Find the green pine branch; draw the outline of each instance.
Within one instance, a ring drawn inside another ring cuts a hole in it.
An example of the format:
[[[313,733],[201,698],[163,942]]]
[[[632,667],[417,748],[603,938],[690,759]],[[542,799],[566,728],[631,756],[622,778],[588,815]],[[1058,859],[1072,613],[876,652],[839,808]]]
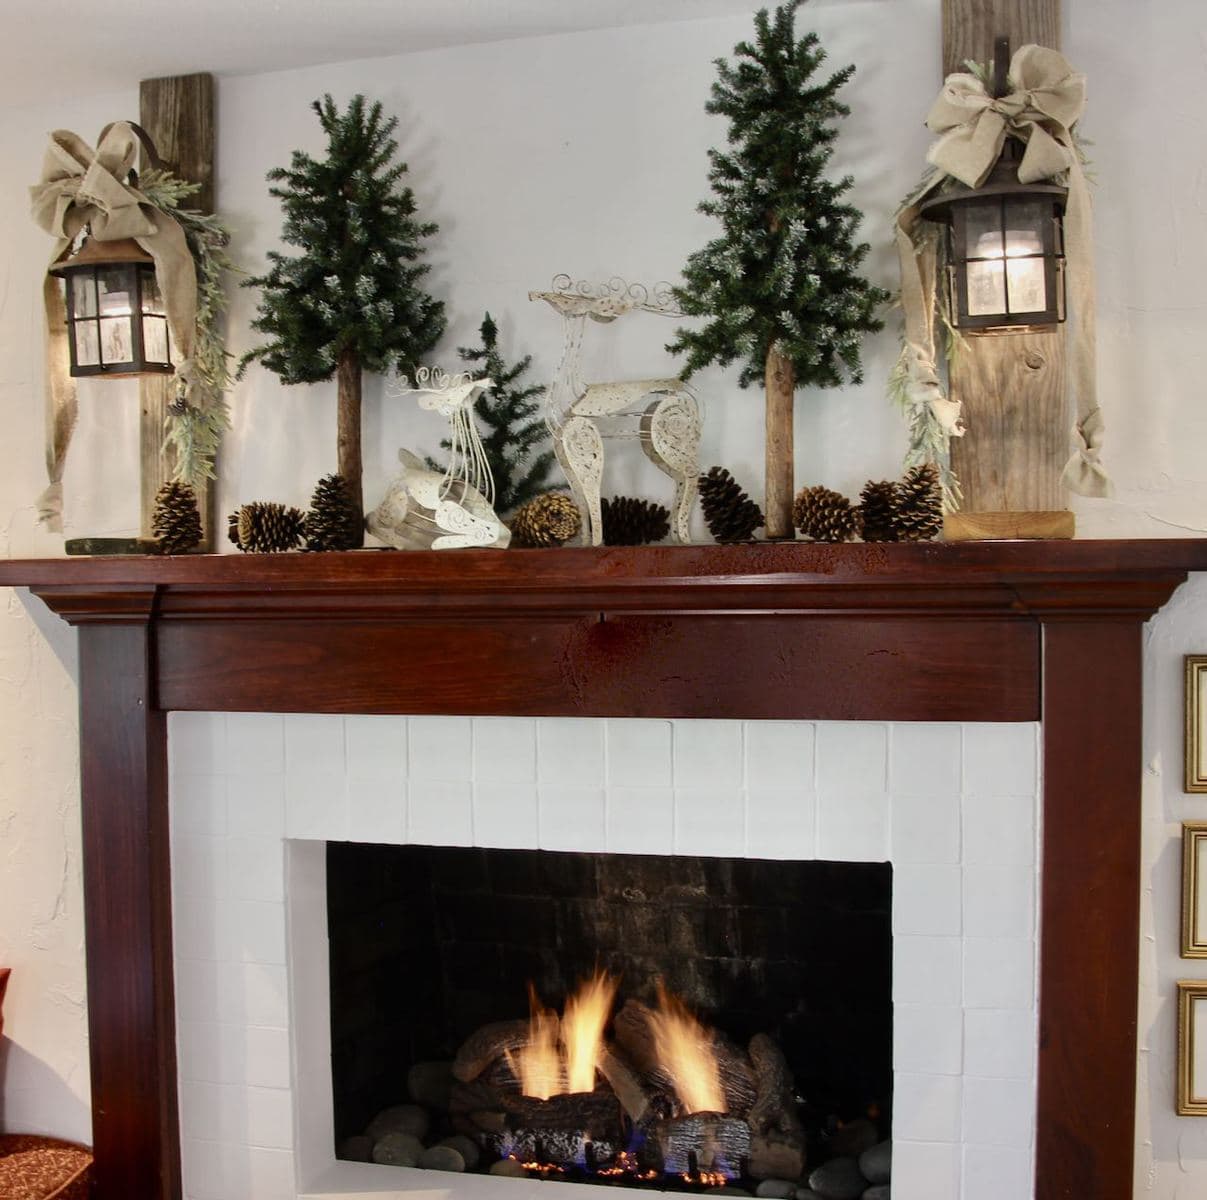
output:
[[[793,17],[803,0],[786,0],[771,16],[766,8],[755,15],[755,39],[737,44],[732,62],[720,59],[706,112],[728,118],[727,148],[709,151],[711,197],[698,208],[721,223],[720,234],[688,258],[675,297],[686,315],[707,318],[698,329],[680,328],[667,350],[684,357],[684,379],[706,366],[740,364],[740,386],[763,382],[767,354],[773,346],[793,364],[798,386],[830,387],[862,379],[861,348],[863,336],[884,327],[877,314],[890,295],[867,281],[859,271],[870,247],[856,239],[862,214],[842,199],[853,185],[850,177],[834,180],[827,173],[839,120],[850,111],[836,96],[855,71],[851,65],[820,79],[813,78],[827,58],[815,33],[796,38]]]
[[[406,162],[395,161],[397,117],[384,118],[381,104],[356,95],[342,114],[328,95],[312,104],[327,137],[327,156],[318,160],[303,151],[294,151],[289,165],[269,172],[270,194],[281,202],[284,218],[282,240],[302,252],[294,255],[269,252],[267,273],[245,282],[262,290],[258,313],[251,326],[268,340],[241,359],[240,372],[257,360],[289,384],[330,380],[342,355],[351,351],[366,370],[382,373],[395,370],[411,375],[442,334],[446,323],[443,305],[420,286],[430,267],[422,261],[425,240],[438,230],[435,224],[418,220],[413,192],[401,182],[407,171]]]

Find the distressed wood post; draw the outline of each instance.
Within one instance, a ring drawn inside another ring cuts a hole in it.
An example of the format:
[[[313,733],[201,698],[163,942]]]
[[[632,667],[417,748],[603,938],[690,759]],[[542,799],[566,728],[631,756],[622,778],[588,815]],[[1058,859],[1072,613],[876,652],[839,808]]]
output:
[[[363,529],[363,480],[361,435],[362,423],[362,371],[359,355],[353,350],[345,350],[340,355],[337,366],[337,469],[345,482],[348,493],[356,507],[357,529]]]
[[[795,376],[792,363],[772,347],[768,352],[765,371],[766,441],[765,458],[765,535],[768,540],[794,538],[794,528],[792,512],[794,495],[794,414]]]
[[[967,337],[951,364],[949,376],[951,396],[962,401],[967,434],[952,440],[952,464],[965,492],[962,512],[949,515],[944,525],[947,538],[1040,537],[1073,537],[1074,524],[1060,476],[1070,451],[1063,327],[1051,332],[998,334]],[[1061,22],[1060,0],[942,0],[943,73],[962,71],[966,60],[990,61],[997,36],[1008,37],[1013,48],[1032,42],[1059,50]]]
[[[212,74],[203,73],[141,81],[139,122],[151,138],[164,165],[181,179],[200,184],[202,189],[187,204],[207,213],[214,211],[214,88]],[[153,538],[152,521],[156,496],[161,486],[173,477],[174,454],[164,448],[164,430],[173,382],[173,376],[145,376],[140,379],[141,536]],[[208,483],[199,489],[198,502],[203,524],[202,550],[213,550],[214,512],[213,488]]]

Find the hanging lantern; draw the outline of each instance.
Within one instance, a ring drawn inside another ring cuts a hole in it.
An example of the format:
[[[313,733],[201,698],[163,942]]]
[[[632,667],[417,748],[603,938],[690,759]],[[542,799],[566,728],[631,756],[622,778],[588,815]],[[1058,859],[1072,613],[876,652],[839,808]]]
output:
[[[1017,176],[1023,147],[1016,138],[1007,137],[999,160],[979,188],[956,186],[921,205],[919,216],[946,225],[948,309],[953,326],[970,333],[1051,327],[1065,320],[1065,264],[1063,222],[1068,189],[1049,183],[1021,184]],[[993,94],[996,99],[1008,94],[1009,39],[995,39]]]
[[[51,268],[51,274],[65,279],[67,324],[70,355],[70,374],[74,377],[106,376],[116,378],[149,374],[171,374],[173,370],[167,316],[152,259],[133,239],[101,241],[88,237],[77,252],[69,253]]]

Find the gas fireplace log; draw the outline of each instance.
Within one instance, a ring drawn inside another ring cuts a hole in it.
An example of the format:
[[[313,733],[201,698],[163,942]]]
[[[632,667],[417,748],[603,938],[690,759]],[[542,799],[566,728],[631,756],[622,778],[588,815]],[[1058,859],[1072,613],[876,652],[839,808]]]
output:
[[[645,1004],[629,998],[614,1019],[613,1026],[616,1039],[628,1059],[641,1075],[653,1077],[659,1070],[654,1037],[650,1022],[652,1012]]]
[[[472,1082],[489,1066],[507,1053],[519,1049],[528,1043],[530,1035],[529,1021],[519,1019],[492,1023],[481,1027],[464,1042],[458,1051],[453,1063],[452,1072],[456,1079],[466,1083]]]
[[[758,1096],[755,1073],[745,1052],[719,1034],[714,1045],[721,1083],[726,1098],[727,1110],[730,1115],[745,1117]]]
[[[749,1058],[753,1065],[757,1095],[747,1114],[747,1120],[754,1135],[764,1135],[773,1130],[787,1134],[800,1132],[801,1126],[793,1097],[794,1088],[793,1079],[784,1055],[774,1041],[766,1033],[755,1034],[749,1044]]]
[[[638,1077],[615,1047],[609,1046],[599,1058],[598,1069],[608,1082],[625,1112],[635,1124],[641,1121],[651,1107],[651,1096]]]
[[[503,1096],[503,1107],[508,1116],[508,1124],[513,1129],[577,1131],[596,1139],[619,1141],[623,1125],[621,1109],[617,1099],[611,1092],[598,1091],[590,1093],[563,1094],[544,1100],[515,1095]]]
[[[662,1154],[662,1170],[668,1174],[684,1174],[694,1169],[701,1171],[724,1171],[734,1177],[742,1172],[742,1165],[749,1155],[751,1143],[750,1129],[744,1120],[713,1113],[698,1113],[659,1123],[652,1130]]]
[[[455,1082],[450,1093],[449,1112],[456,1114],[465,1114],[480,1111],[502,1111],[502,1098],[499,1089],[482,1080],[476,1080],[471,1083]]]
[[[590,1146],[590,1157],[599,1165],[608,1164],[616,1157],[617,1145],[593,1137],[580,1130],[518,1129],[499,1134],[485,1134],[481,1139],[485,1149],[500,1158],[512,1157],[524,1163],[564,1165],[584,1162],[587,1158],[587,1147]]]
[[[806,1164],[805,1140],[803,1132],[783,1133],[773,1130],[766,1134],[754,1136],[751,1140],[747,1172],[755,1179],[795,1180],[803,1175]]]

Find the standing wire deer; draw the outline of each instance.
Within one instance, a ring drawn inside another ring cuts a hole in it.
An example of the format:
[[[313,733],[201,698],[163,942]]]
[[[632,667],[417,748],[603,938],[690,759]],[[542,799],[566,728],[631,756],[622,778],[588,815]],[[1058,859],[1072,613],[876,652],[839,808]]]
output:
[[[603,540],[600,490],[603,470],[605,438],[637,438],[645,455],[676,483],[671,520],[672,537],[683,544],[690,540],[689,521],[696,494],[701,418],[696,397],[678,377],[585,383],[581,375],[580,356],[586,318],[605,325],[630,312],[642,311],[665,316],[681,316],[668,284],[658,284],[653,290],[615,278],[602,285],[573,281],[566,274],[554,278],[551,291],[529,292],[529,300],[544,300],[563,317],[563,353],[554,379],[545,396],[545,415],[556,455],[584,517],[583,543],[598,546]],[[636,417],[636,422],[605,422],[607,418]]]

